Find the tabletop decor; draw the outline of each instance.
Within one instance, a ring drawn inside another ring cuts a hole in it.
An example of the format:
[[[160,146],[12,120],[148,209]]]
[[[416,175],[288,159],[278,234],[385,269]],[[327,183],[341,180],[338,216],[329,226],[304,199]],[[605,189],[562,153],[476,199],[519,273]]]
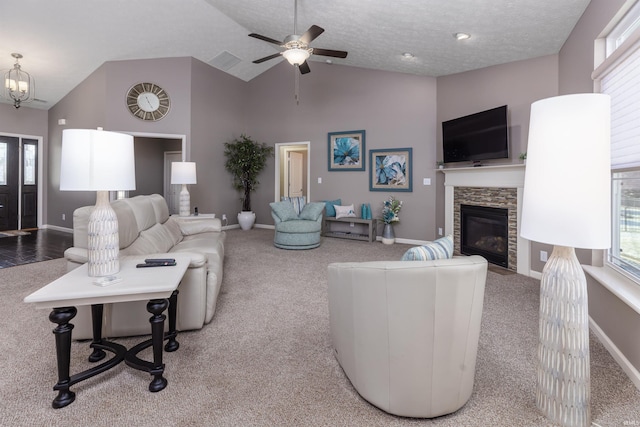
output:
[[[328,133],[328,171],[361,171],[365,170],[365,130],[356,130],[358,131],[336,132]]]
[[[370,175],[369,177],[370,191],[401,191],[412,192],[412,148],[400,148],[398,149],[385,149],[369,150],[370,156]]]
[[[400,221],[398,214],[402,207],[403,202],[398,200],[393,196],[389,196],[389,198],[383,202],[382,213],[382,218],[381,218],[385,225],[384,226],[382,237],[382,242],[385,244],[393,244],[395,241],[395,236],[393,228],[393,224]]]

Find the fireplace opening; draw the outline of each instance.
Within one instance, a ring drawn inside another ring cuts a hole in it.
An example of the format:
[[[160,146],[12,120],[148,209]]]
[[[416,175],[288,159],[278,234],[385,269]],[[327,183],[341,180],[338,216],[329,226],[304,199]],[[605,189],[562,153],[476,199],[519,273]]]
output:
[[[508,268],[508,209],[469,205],[460,204],[461,220],[461,240],[460,245],[462,254],[471,255],[480,255],[486,258],[488,262],[507,268]]]

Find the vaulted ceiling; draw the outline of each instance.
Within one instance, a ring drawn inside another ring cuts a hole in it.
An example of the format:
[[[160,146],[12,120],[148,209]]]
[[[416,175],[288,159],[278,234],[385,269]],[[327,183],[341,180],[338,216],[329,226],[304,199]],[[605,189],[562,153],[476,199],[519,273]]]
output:
[[[5,70],[13,66],[12,52],[22,53],[21,66],[36,79],[36,100],[29,107],[48,109],[106,61],[150,58],[191,56],[246,81],[250,80],[284,59],[280,57],[260,64],[252,64],[253,60],[279,52],[278,46],[248,36],[252,31],[280,41],[294,32],[294,0],[121,0],[99,1],[75,0],[21,0],[17,2],[3,1],[0,5],[0,69]],[[558,53],[590,0],[297,0],[297,26],[299,35],[314,24],[326,29],[310,46],[349,51],[346,59],[331,59],[335,64],[432,76],[436,77],[539,56]],[[459,41],[452,35],[458,32],[470,33],[471,39]],[[313,61],[326,61],[326,57],[312,55],[310,65],[313,71]],[[404,52],[413,54],[412,58],[404,57]]]

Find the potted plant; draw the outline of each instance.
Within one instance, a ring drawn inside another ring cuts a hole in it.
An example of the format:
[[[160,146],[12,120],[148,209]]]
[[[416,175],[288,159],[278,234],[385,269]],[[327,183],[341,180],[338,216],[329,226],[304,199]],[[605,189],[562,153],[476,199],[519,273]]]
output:
[[[258,176],[266,166],[266,162],[268,157],[273,155],[274,148],[263,143],[259,143],[255,141],[250,137],[243,134],[238,138],[224,144],[224,154],[226,158],[225,167],[233,176],[233,188],[242,192],[242,210],[238,215],[238,222],[243,230],[251,229],[255,221],[255,214],[251,209],[251,193],[256,190],[259,183]]]
[[[526,165],[527,154],[526,152],[519,154],[519,159],[523,161],[523,163],[525,163]]]
[[[395,241],[395,236],[393,228],[393,224],[400,221],[398,214],[402,207],[403,202],[398,200],[393,196],[389,196],[389,198],[383,202],[382,213],[381,219],[385,223],[382,236],[382,243],[387,244],[393,244]]]

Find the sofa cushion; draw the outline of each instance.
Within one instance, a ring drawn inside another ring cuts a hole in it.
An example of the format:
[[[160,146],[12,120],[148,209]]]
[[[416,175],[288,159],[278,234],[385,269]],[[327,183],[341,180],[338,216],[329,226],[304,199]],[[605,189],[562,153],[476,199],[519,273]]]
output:
[[[156,224],[149,229],[141,232],[139,237],[128,247],[122,251],[127,255],[136,255],[167,252],[173,246],[171,236],[165,227],[160,224]]]
[[[306,200],[305,196],[297,197],[287,197],[283,196],[280,201],[288,201],[292,204],[297,215],[300,215],[306,204]]]
[[[183,234],[181,230],[180,226],[177,221],[170,217],[163,225],[166,229],[170,236],[172,240],[172,245],[178,244],[183,238]]]
[[[299,219],[317,221],[322,214],[325,208],[325,203],[310,203],[305,205],[303,209],[299,215]]]
[[[178,216],[175,220],[178,224],[180,228],[182,234],[185,236],[209,232],[218,232],[222,231],[221,219],[217,218],[186,219],[180,219]]]
[[[278,217],[282,222],[293,220],[298,218],[292,203],[288,201],[281,202],[271,202],[270,205],[273,211]]]
[[[327,217],[334,217],[336,216],[336,212],[334,206],[337,205],[342,205],[342,203],[341,199],[337,199],[335,200],[325,200],[326,208],[325,213]]]
[[[451,235],[449,235],[424,245],[411,248],[403,255],[402,260],[405,261],[421,261],[452,258],[453,254],[453,240]]]
[[[169,211],[168,206],[163,196],[156,194],[148,196],[148,197],[152,204],[156,217],[156,223],[165,223],[169,219],[170,215]]]
[[[153,205],[148,196],[137,196],[127,199],[121,199],[126,203],[130,205],[134,213],[139,231],[143,231],[148,229],[157,223],[155,211]]]

